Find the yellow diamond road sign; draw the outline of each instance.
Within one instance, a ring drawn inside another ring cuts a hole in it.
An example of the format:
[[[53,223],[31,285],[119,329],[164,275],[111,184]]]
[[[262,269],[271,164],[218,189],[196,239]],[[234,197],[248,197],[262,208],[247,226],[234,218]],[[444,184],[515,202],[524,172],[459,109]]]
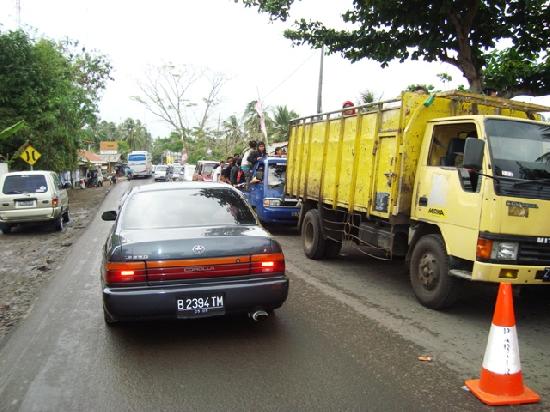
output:
[[[28,145],[24,150],[20,156],[24,161],[33,166],[36,162],[41,156],[41,155],[35,148],[30,145]]]

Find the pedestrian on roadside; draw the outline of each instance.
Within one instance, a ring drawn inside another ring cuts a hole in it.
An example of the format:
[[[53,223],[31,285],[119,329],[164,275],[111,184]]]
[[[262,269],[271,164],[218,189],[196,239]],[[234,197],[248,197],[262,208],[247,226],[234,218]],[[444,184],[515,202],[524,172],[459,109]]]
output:
[[[213,171],[212,176],[212,181],[215,182],[219,182],[220,180],[220,178],[221,172],[224,166],[224,161],[222,160],[220,160],[219,165],[216,165]]]
[[[233,158],[229,156],[226,160],[225,165],[221,172],[220,182],[221,181],[230,184],[231,180],[230,179],[231,170],[233,165]]]
[[[240,168],[241,160],[238,156],[235,156],[233,161],[233,165],[231,169],[230,178],[230,183],[235,187],[238,183],[238,176]]]

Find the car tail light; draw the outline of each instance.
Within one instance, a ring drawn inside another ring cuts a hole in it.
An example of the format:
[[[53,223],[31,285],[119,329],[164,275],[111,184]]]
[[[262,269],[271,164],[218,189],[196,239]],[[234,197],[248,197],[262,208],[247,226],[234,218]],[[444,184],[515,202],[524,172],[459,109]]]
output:
[[[284,273],[285,269],[285,263],[284,256],[281,252],[276,254],[265,254],[253,255],[251,258],[251,273],[255,274]]]
[[[59,206],[59,198],[55,197],[53,197],[52,200],[52,207],[56,207]]]
[[[476,257],[481,259],[485,259],[486,260],[491,258],[492,247],[493,245],[493,241],[488,239],[483,238],[479,237],[477,241],[476,252]]]
[[[104,278],[106,284],[121,283],[144,282],[146,281],[146,270],[144,262],[108,262],[105,266]]]

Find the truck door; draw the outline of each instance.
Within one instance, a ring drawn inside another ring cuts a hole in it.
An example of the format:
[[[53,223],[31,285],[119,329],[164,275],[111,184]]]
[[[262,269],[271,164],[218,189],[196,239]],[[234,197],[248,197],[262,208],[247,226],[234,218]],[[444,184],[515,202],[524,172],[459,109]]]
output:
[[[423,147],[417,171],[413,201],[412,217],[418,220],[428,222],[439,226],[446,243],[448,253],[464,259],[475,260],[476,247],[481,209],[482,199],[479,179],[473,178],[461,168],[463,160],[464,144],[467,137],[479,137],[478,130],[474,122],[446,122],[428,124],[425,139],[426,143]]]

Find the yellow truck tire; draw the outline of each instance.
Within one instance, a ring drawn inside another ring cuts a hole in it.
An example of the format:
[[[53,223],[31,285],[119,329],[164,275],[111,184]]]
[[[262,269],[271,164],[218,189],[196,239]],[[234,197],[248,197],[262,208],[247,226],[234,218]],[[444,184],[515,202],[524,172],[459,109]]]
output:
[[[433,309],[441,309],[452,306],[459,296],[462,284],[461,280],[450,275],[449,272],[449,258],[446,252],[444,241],[440,235],[434,234],[422,236],[415,244],[411,257],[409,269],[411,284],[416,297],[423,306]]]
[[[323,258],[325,254],[325,240],[322,235],[321,219],[318,210],[314,209],[310,209],[305,215],[302,225],[302,241],[305,255],[309,258],[314,260],[318,260]]]

